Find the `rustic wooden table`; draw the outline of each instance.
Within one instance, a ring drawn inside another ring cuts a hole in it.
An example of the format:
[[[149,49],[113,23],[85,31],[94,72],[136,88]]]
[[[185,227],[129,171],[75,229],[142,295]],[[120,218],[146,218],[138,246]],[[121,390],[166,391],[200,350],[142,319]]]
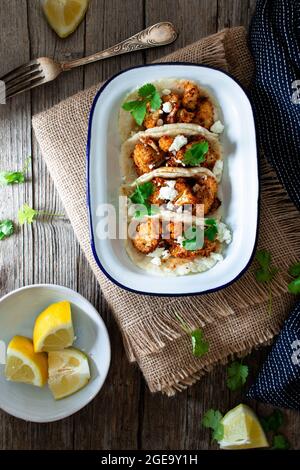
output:
[[[244,400],[242,392],[230,393],[224,385],[225,369],[221,366],[216,368],[196,385],[173,398],[150,394],[137,367],[129,365],[125,356],[120,334],[92,273],[76,241],[72,228],[68,222],[52,220],[54,222],[38,222],[20,229],[17,234],[0,245],[0,296],[24,285],[43,282],[62,284],[78,291],[95,305],[106,322],[112,342],[112,363],[108,379],[98,397],[88,406],[74,416],[57,423],[40,425],[23,422],[0,412],[0,449],[206,449],[215,447],[210,442],[209,433],[200,426],[200,419],[206,408],[213,407],[224,411]],[[170,19],[181,33],[176,43],[163,48],[121,56],[64,74],[55,82],[13,99],[9,104],[0,107],[0,152],[1,169],[21,168],[27,155],[33,155],[30,179],[23,185],[5,188],[0,190],[0,218],[16,218],[18,208],[25,202],[52,212],[62,212],[63,208],[44,163],[32,132],[31,116],[50,107],[65,98],[82,89],[100,81],[127,67],[152,61],[167,53],[228,26],[241,25],[248,27],[256,0],[92,0],[85,20],[70,38],[62,40],[57,37],[43,18],[39,2],[35,0],[0,0],[0,75],[32,58],[43,56],[49,56],[59,60],[74,59],[99,51],[158,21]],[[285,411],[287,423],[285,433],[294,448],[300,448],[298,436],[300,415],[291,411]],[[251,377],[255,375],[267,351],[255,352],[247,361],[251,366]],[[252,402],[253,407],[261,413],[268,412],[271,408]]]

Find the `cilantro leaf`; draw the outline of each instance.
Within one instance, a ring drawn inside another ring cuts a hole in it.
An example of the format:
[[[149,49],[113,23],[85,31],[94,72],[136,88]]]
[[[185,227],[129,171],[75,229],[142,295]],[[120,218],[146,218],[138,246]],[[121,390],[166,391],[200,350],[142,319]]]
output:
[[[209,150],[209,146],[207,141],[204,141],[193,144],[191,148],[186,151],[184,155],[183,161],[186,165],[195,166],[196,166],[205,161],[205,156]]]
[[[260,266],[260,268],[259,269],[255,271],[255,276],[257,281],[260,282],[268,282],[272,280],[278,271],[278,268],[274,267],[271,266],[271,253],[265,250],[258,250],[255,257],[258,262]]]
[[[197,329],[195,330],[194,330],[190,333],[192,341],[192,345],[193,355],[196,357],[201,357],[207,353],[209,349],[209,344],[204,338],[203,330]]]
[[[192,226],[187,229],[183,234],[184,240],[182,241],[182,245],[186,250],[191,251],[197,250],[202,248],[204,242],[203,231],[198,227]]]
[[[138,90],[138,94],[141,99],[136,100],[123,103],[122,107],[125,111],[129,111],[137,123],[138,125],[142,125],[146,115],[147,111],[147,103],[150,103],[150,107],[152,110],[156,110],[160,108],[161,104],[161,99],[159,94],[154,85],[150,83],[144,85]]]
[[[125,103],[122,106],[123,109],[130,112],[133,117],[137,123],[138,125],[142,125],[143,122],[146,115],[147,107],[146,109],[147,104],[146,101],[135,100],[137,101],[133,101]]]
[[[6,220],[0,221],[0,240],[2,240],[10,236],[14,233],[14,228],[13,223],[11,220],[7,219]]]
[[[204,236],[210,241],[214,241],[217,234],[218,234],[218,230],[217,223],[215,219],[206,219],[205,222],[205,226]]]
[[[32,157],[28,157],[25,162],[25,163],[24,167],[22,171],[4,171],[0,172],[0,185],[3,186],[14,184],[17,184],[24,183],[25,179],[25,175],[27,171],[31,158]]]
[[[249,373],[249,369],[247,365],[245,365],[238,361],[234,361],[227,369],[227,386],[231,391],[235,391],[241,388],[246,382]]]
[[[132,202],[136,204],[140,204],[145,205],[145,204],[154,191],[154,186],[152,182],[147,182],[145,183],[137,186],[134,192],[129,197]]]
[[[275,435],[273,439],[272,448],[274,450],[287,450],[290,448],[290,444],[288,440],[283,435],[279,434],[277,435]]]
[[[300,294],[300,275],[299,277],[295,279],[288,284],[288,291],[293,294],[297,295]]]
[[[26,203],[19,209],[18,214],[18,219],[20,224],[22,225],[27,222],[29,224],[31,224],[38,214],[38,211],[32,208],[27,204]]]
[[[217,441],[221,441],[223,439],[224,435],[224,427],[221,421],[223,417],[219,410],[217,410],[209,409],[204,415],[202,419],[202,424],[205,428],[209,428],[213,431],[212,435],[212,439]]]
[[[162,101],[158,92],[156,91],[153,95],[150,101],[150,106],[151,110],[156,110],[160,108],[161,104]]]
[[[297,262],[290,266],[289,270],[288,271],[289,274],[294,277],[299,277],[300,275],[300,262]]]
[[[150,83],[148,83],[139,88],[138,92],[139,96],[146,98],[150,97],[148,96],[153,96],[156,91],[156,89],[154,85]]]
[[[263,417],[260,418],[260,421],[263,428],[265,432],[269,432],[272,431],[276,433],[283,423],[283,415],[280,409],[275,409],[270,415]]]
[[[149,203],[145,203],[143,206],[136,210],[134,214],[134,218],[142,218],[146,216],[146,215],[150,215],[149,216],[157,214],[159,212],[159,208],[158,207],[154,205],[150,205]]]

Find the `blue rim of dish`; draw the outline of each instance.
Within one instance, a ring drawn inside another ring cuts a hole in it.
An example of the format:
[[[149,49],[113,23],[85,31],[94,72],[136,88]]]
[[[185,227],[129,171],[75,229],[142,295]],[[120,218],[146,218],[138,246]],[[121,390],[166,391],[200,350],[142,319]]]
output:
[[[228,73],[215,67],[187,62],[165,62],[161,63],[139,65],[128,68],[115,74],[106,81],[103,86],[99,89],[94,98],[89,115],[87,143],[86,150],[87,174],[87,205],[89,222],[90,238],[90,243],[93,255],[98,266],[108,279],[121,288],[125,290],[136,294],[157,297],[182,297],[203,295],[221,290],[229,286],[241,278],[250,265],[254,257],[258,241],[260,209],[260,196],[261,190],[260,177],[260,167],[257,141],[256,136],[256,118],[252,101],[247,90],[243,87],[239,81]],[[91,210],[90,175],[90,161],[91,135],[94,111],[98,100],[105,88],[117,77],[131,70],[141,68],[162,66],[178,66],[176,65],[190,66],[215,70],[227,76],[231,79],[242,89],[248,100],[251,108],[254,121],[255,130],[256,157],[258,180],[257,215],[256,226],[256,236],[252,252],[247,263],[237,276],[230,281],[218,287],[195,293],[153,293],[136,290],[122,284],[113,278],[104,268],[98,256],[95,245],[95,241],[93,229],[93,222]]]

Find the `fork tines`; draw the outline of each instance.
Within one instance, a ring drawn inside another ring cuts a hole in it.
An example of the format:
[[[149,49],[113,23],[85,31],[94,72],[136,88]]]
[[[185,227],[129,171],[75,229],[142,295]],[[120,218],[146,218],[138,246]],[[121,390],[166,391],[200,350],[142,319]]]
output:
[[[6,100],[17,94],[26,91],[39,85],[44,82],[44,78],[42,68],[40,68],[40,63],[36,60],[34,60],[13,70],[0,78],[1,81],[5,82]]]

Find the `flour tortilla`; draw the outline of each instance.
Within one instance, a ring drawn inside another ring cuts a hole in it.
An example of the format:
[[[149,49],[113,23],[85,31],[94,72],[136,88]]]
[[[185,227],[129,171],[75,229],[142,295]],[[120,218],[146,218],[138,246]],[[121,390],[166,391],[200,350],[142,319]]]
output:
[[[198,83],[192,80],[182,79],[171,78],[167,79],[163,79],[158,81],[151,82],[156,88],[161,95],[163,90],[169,90],[176,93],[182,94],[184,85],[187,81],[192,83],[196,85],[200,91],[201,96],[209,98],[212,103],[214,107],[214,122],[219,121],[219,107],[214,97],[207,88],[203,87]],[[126,111],[121,108],[119,114],[119,128],[120,134],[122,141],[124,141],[134,134],[144,129],[143,125],[139,127],[131,115],[130,112]],[[138,100],[138,91],[139,87],[138,88],[129,93],[125,98],[123,102]],[[179,125],[182,123],[178,123]]]
[[[137,144],[142,137],[150,137],[156,140],[165,135],[175,137],[179,135],[183,135],[187,137],[201,135],[205,137],[216,154],[218,161],[223,161],[222,149],[217,135],[210,132],[201,126],[194,124],[184,124],[169,124],[159,127],[136,133],[125,142],[122,145],[120,157],[120,164],[122,177],[125,184],[132,184],[136,179],[136,171],[133,159],[131,156],[136,144]],[[182,167],[167,167],[170,172],[177,170]],[[193,168],[184,168],[183,169],[189,170]],[[202,167],[195,167],[198,169]]]

